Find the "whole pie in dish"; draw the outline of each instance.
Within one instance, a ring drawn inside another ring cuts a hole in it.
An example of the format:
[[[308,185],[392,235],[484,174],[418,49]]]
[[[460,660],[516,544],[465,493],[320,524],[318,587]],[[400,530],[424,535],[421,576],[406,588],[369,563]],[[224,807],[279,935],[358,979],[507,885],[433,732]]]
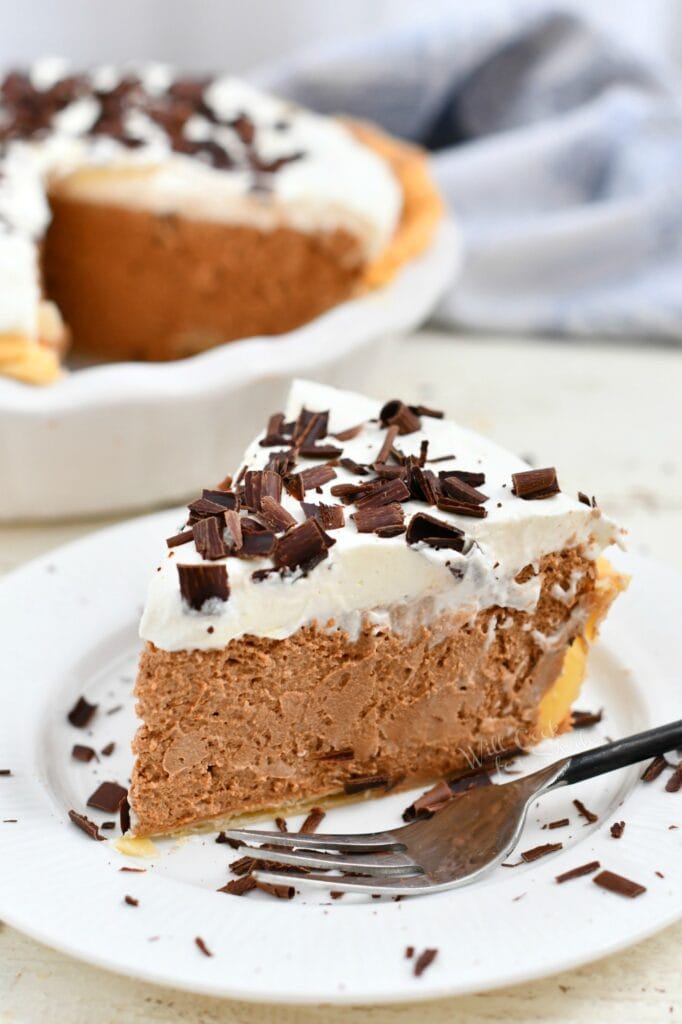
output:
[[[554,468],[534,469],[489,441],[443,418],[440,412],[394,400],[383,403],[307,382],[295,382],[284,413],[271,415],[263,432],[247,450],[239,474],[193,501],[153,575],[140,630],[145,642],[136,687],[140,728],[134,741],[135,763],[130,796],[137,835],[158,834],[345,793],[380,792],[443,776],[502,751],[527,746],[570,727],[570,709],[583,680],[587,653],[601,619],[625,582],[601,555],[622,533],[586,496],[562,494]]]
[[[427,247],[442,212],[421,151],[389,137],[369,125],[320,116],[229,77],[185,78],[158,64],[132,70],[103,67],[84,74],[70,73],[61,62],[43,61],[28,71],[8,73],[0,86],[0,372],[27,382],[48,383],[60,374],[60,356],[70,339],[76,351],[102,359],[167,360],[184,357],[233,339],[288,332],[357,293],[386,282],[403,263]]]

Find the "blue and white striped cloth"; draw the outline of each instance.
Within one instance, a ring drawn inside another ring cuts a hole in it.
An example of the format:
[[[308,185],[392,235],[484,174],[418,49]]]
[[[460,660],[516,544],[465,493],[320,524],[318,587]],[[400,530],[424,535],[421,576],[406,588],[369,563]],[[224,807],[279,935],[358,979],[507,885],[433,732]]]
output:
[[[419,142],[433,151],[433,170],[447,200],[463,226],[467,253],[464,271],[439,308],[439,320],[473,329],[565,334],[591,334],[682,339],[682,109],[672,89],[655,73],[574,15],[548,5],[507,2],[501,6],[453,4],[450,15],[412,28],[314,52],[256,75],[257,81],[324,113],[343,112],[373,120],[395,134]]]

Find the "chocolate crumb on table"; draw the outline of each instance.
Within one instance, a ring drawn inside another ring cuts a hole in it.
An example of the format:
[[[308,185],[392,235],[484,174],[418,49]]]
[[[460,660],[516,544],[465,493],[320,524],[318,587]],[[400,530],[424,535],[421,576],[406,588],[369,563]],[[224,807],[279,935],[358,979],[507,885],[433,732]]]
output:
[[[436,957],[439,949],[433,948],[427,948],[420,954],[415,963],[413,972],[415,977],[420,977],[428,967],[432,964]]]
[[[587,823],[593,823],[598,821],[598,815],[591,811],[578,799],[574,799],[573,803],[580,815],[585,819]]]
[[[601,866],[599,861],[592,861],[567,871],[555,876],[555,881],[560,884],[564,883],[570,880],[590,874],[599,869]]]
[[[640,884],[608,870],[604,870],[598,875],[592,878],[593,883],[611,892],[630,898],[634,898],[646,892],[646,888]]]

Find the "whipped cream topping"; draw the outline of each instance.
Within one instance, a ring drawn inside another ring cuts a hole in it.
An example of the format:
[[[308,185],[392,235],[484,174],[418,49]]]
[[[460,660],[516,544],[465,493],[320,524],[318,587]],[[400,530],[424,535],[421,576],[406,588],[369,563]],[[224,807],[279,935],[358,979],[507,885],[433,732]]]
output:
[[[428,458],[452,457],[433,465],[434,470],[484,471],[487,517],[478,519],[438,510],[412,500],[403,503],[406,523],[416,512],[425,512],[462,529],[468,538],[464,551],[407,544],[404,534],[387,538],[358,532],[350,516],[355,506],[345,507],[345,528],[329,532],[336,542],[325,559],[308,572],[273,573],[254,581],[254,571],[273,567],[270,559],[227,558],[209,564],[226,564],[231,594],[226,602],[211,600],[199,611],[191,610],[181,596],[176,565],[202,562],[193,542],[169,550],[152,578],[139,635],[164,650],[215,649],[246,635],[283,639],[315,621],[324,628],[341,628],[354,638],[367,621],[379,627],[410,628],[450,612],[469,618],[494,605],[532,613],[537,603],[542,583],[538,575],[521,584],[514,579],[526,565],[537,566],[543,555],[576,546],[591,560],[620,537],[620,531],[605,515],[561,493],[545,500],[525,501],[511,493],[511,474],[529,468],[523,461],[492,442],[452,422],[423,416],[420,430],[397,439],[404,455],[419,455],[422,440],[429,440]],[[377,421],[382,402],[306,381],[295,381],[289,395],[285,416],[294,420],[303,406],[310,411],[330,410],[329,435],[363,423],[361,433],[343,444],[343,456],[361,464],[374,461],[387,431]],[[330,489],[337,484],[364,480],[338,465],[336,479],[305,495],[308,502],[339,504]],[[273,449],[260,446],[261,434],[245,452],[244,465],[249,469],[263,469]],[[300,503],[284,491],[280,502],[300,523],[305,519]],[[301,457],[294,471],[321,464]],[[418,621],[410,621],[411,609],[417,609]]]
[[[22,113],[22,81],[3,85],[0,100],[0,269],[13,259],[18,235],[24,242],[40,240],[50,222],[46,191],[53,190],[88,201],[121,204],[157,213],[249,225],[263,231],[286,225],[304,233],[348,231],[358,240],[360,258],[369,261],[387,245],[400,219],[403,192],[387,163],[355,137],[341,121],[318,115],[261,92],[239,80],[225,76],[204,84],[178,78],[163,64],[123,70],[104,66],[86,75],[73,76],[63,61],[51,60],[35,64],[26,80],[46,101],[38,124],[33,113]],[[33,244],[31,258],[19,261],[12,277],[0,272],[0,331],[36,335],[37,251]],[[68,103],[49,100],[51,90],[67,89]],[[116,90],[125,90],[125,100],[119,101]]]

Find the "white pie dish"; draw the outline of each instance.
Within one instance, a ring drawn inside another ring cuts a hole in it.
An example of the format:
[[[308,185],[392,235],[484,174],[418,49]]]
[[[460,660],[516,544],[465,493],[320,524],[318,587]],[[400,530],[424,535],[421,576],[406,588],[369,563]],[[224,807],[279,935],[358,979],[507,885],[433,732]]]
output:
[[[455,222],[445,219],[429,248],[410,263],[385,287],[342,304],[299,329],[273,338],[251,338],[227,344],[191,358],[163,364],[139,363],[106,364],[75,370],[51,386],[40,389],[0,378],[0,520],[40,520],[102,514],[132,508],[146,508],[181,501],[208,482],[217,481],[232,469],[245,443],[262,425],[264,414],[282,403],[291,376],[311,376],[343,386],[361,385],[368,359],[380,356],[386,338],[413,330],[432,312],[447,286],[453,282],[461,262],[461,241]]]

